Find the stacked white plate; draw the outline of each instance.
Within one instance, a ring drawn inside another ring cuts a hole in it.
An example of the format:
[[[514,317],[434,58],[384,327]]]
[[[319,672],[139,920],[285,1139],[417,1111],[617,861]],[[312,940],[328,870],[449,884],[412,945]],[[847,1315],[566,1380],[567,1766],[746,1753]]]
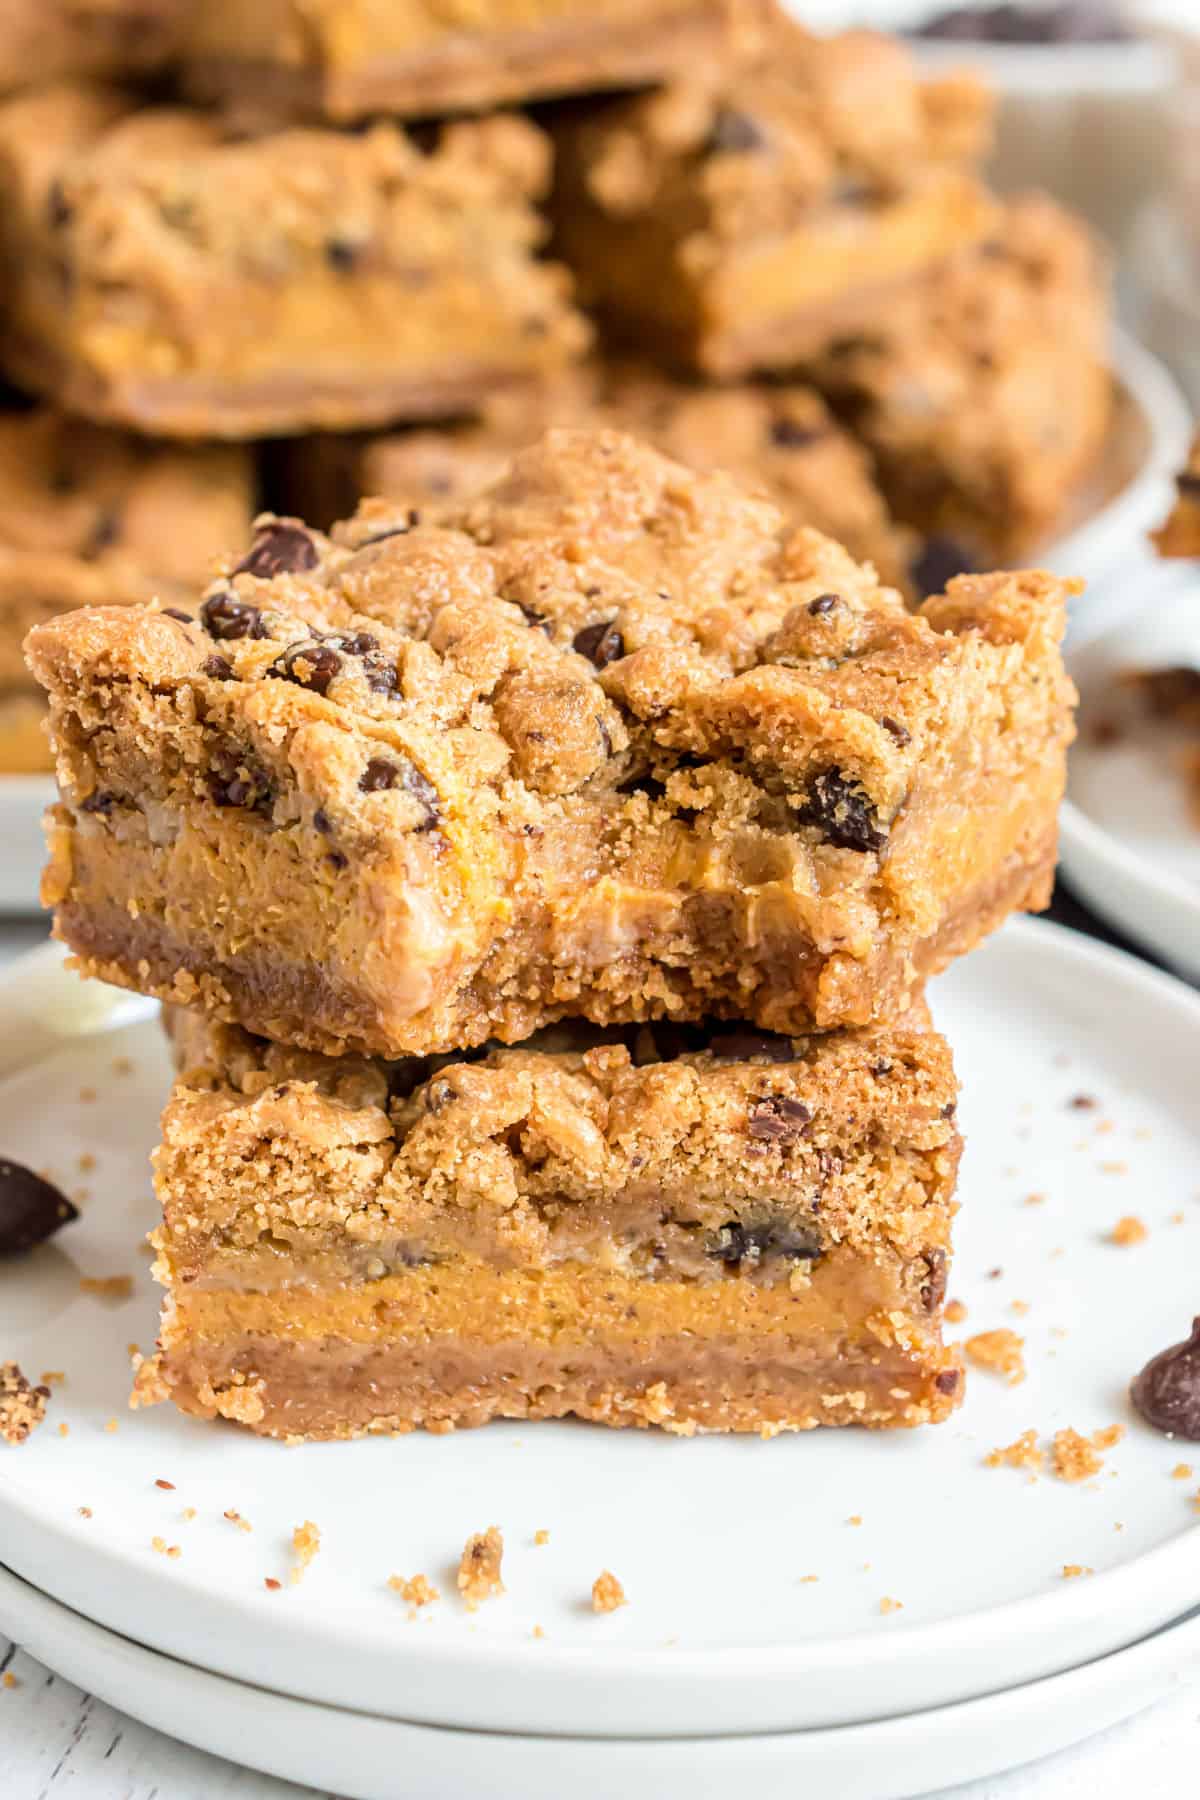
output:
[[[466,1793],[690,1796],[810,1792],[873,1800],[915,1794],[1048,1752],[1139,1709],[1200,1660],[1200,1516],[1193,1503],[1200,1477],[1173,1478],[1186,1449],[1151,1432],[1129,1409],[1127,1383],[1148,1357],[1185,1333],[1197,1300],[1200,999],[1170,977],[1051,926],[1019,921],[936,982],[932,1000],[964,1075],[962,1201],[952,1292],[969,1310],[963,1334],[1008,1326],[1025,1338],[1026,1381],[973,1370],[964,1410],[945,1426],[909,1434],[818,1433],[768,1442],[611,1432],[580,1425],[496,1425],[476,1433],[289,1448],[160,1409],[127,1412],[129,1344],[153,1341],[158,1298],[138,1243],[155,1216],[146,1164],[169,1071],[151,1009],[122,998],[109,1018],[45,950],[0,980],[0,1150],[88,1193],[80,1219],[27,1260],[0,1265],[1,1350],[34,1375],[63,1369],[46,1423],[0,1467],[0,1625],[69,1677],[160,1728],[254,1766],[366,1800],[408,1791],[430,1800]],[[986,1460],[1030,1429],[1042,1449],[1067,1426],[1089,1435],[1115,1423],[1126,1427],[1098,1474],[1079,1484]],[[506,1594],[469,1613],[456,1596],[453,1568],[467,1534],[495,1522],[504,1530]],[[289,1583],[291,1530],[307,1519],[320,1527],[322,1548],[298,1584]],[[606,1567],[622,1580],[630,1604],[607,1617],[591,1611],[591,1581]],[[414,1616],[387,1579],[424,1572],[443,1597]],[[124,1303],[80,1291],[80,1278],[130,1273],[135,1283]],[[1110,1233],[1125,1215],[1146,1225],[1145,1241],[1119,1248]]]

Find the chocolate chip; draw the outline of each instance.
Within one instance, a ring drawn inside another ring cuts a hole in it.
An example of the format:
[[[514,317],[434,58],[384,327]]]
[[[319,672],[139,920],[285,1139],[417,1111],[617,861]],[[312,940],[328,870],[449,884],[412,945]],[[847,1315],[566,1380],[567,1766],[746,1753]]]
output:
[[[818,827],[826,842],[836,847],[862,852],[880,851],[886,844],[887,836],[865,791],[835,766],[817,775],[810,784],[805,801],[798,810],[801,821]]]
[[[910,574],[913,585],[921,599],[943,592],[950,581],[958,575],[976,572],[978,568],[978,559],[971,549],[954,537],[944,534],[934,534],[925,539],[920,550],[910,563]]]
[[[1200,1441],[1200,1316],[1194,1320],[1190,1339],[1169,1348],[1151,1359],[1131,1384],[1131,1399],[1142,1417],[1157,1430],[1193,1441]]]
[[[305,571],[316,566],[319,560],[317,548],[310,534],[301,526],[283,521],[273,521],[259,528],[252,549],[235,567],[233,574],[246,573],[261,579],[268,579],[281,574]]]
[[[373,758],[367,764],[357,784],[362,792],[384,791],[393,788],[398,780],[401,772],[397,765],[383,758]]]
[[[840,603],[840,598],[837,594],[828,593],[817,597],[808,604],[808,611],[811,616],[819,617],[827,615],[835,609]]]
[[[314,811],[313,818],[313,828],[322,835],[329,835],[333,831],[332,823],[324,809],[319,808]]]
[[[369,632],[362,631],[352,634],[327,634],[324,641],[350,655],[364,658],[379,648],[379,640]]]
[[[189,625],[195,622],[193,616],[179,609],[173,608],[163,608],[163,616],[171,618],[181,623]]]
[[[625,655],[624,641],[613,620],[586,626],[576,633],[572,643],[575,651],[589,659],[597,669],[601,670]]]
[[[880,724],[893,738],[898,745],[904,746],[911,742],[911,734],[907,727],[889,715],[885,715],[880,718]]]
[[[98,814],[106,816],[110,814],[116,804],[116,797],[112,793],[101,790],[96,790],[85,798],[81,803],[81,810],[87,813]]]
[[[750,1224],[734,1220],[724,1223],[705,1253],[711,1258],[735,1266],[748,1261],[756,1264],[775,1257],[792,1261],[817,1259],[821,1253],[819,1234],[813,1228],[797,1226],[788,1219],[776,1219]]]
[[[290,646],[278,660],[265,671],[268,677],[286,680],[306,688],[320,695],[325,695],[333,679],[342,669],[342,659],[338,652],[326,644],[306,642]]]
[[[1185,470],[1176,477],[1176,487],[1180,496],[1192,498],[1200,497],[1200,472]]]
[[[805,425],[787,417],[776,417],[770,424],[770,437],[773,444],[781,448],[794,449],[806,448],[828,436],[828,430],[822,426]]]
[[[332,851],[327,854],[326,860],[335,870],[340,871],[346,868],[348,860],[345,854],[339,851]]]
[[[756,120],[744,112],[723,105],[716,110],[705,146],[705,154],[742,153],[757,151],[765,148],[769,139]]]
[[[960,1381],[960,1371],[951,1368],[939,1371],[934,1380],[934,1386],[937,1391],[945,1395],[952,1395],[957,1391]]]
[[[325,241],[324,250],[325,259],[329,266],[340,273],[350,273],[356,268],[362,253],[362,245],[341,238],[331,238]]]
[[[26,1251],[45,1241],[61,1227],[79,1217],[77,1209],[55,1186],[23,1165],[7,1159],[0,1159],[0,1257]]]
[[[772,1095],[754,1101],[749,1108],[747,1129],[749,1136],[759,1141],[781,1143],[794,1142],[810,1134],[812,1115],[810,1109],[799,1100],[785,1095]]]
[[[364,676],[368,687],[372,692],[383,694],[393,694],[398,691],[399,681],[395,665],[381,653],[367,652],[362,658]]]
[[[549,628],[547,617],[532,607],[518,600],[513,602],[526,620],[529,625],[536,628],[540,628],[548,633]]]
[[[101,511],[97,516],[89,535],[86,555],[94,555],[111,546],[117,541],[120,533],[120,521],[119,514],[110,508]]]
[[[735,1029],[713,1035],[708,1046],[711,1055],[719,1061],[749,1061],[758,1058],[776,1062],[787,1062],[796,1060],[792,1039],[778,1034]]]
[[[264,770],[232,746],[216,748],[211,756],[207,787],[215,805],[264,812],[269,811],[272,798],[272,787]]]
[[[940,1308],[945,1299],[948,1271],[948,1258],[942,1249],[934,1249],[926,1253],[924,1259],[928,1273],[927,1278],[920,1290],[921,1301],[927,1312],[932,1313]]]
[[[46,204],[48,222],[53,229],[61,229],[69,223],[73,216],[73,207],[67,199],[60,180],[52,181],[47,191]]]
[[[206,659],[202,667],[202,672],[210,678],[223,681],[233,679],[234,675],[233,666],[226,657],[215,654]]]
[[[199,615],[200,622],[213,638],[224,641],[246,638],[263,639],[269,635],[260,610],[237,599],[230,589],[223,588],[202,602]]]

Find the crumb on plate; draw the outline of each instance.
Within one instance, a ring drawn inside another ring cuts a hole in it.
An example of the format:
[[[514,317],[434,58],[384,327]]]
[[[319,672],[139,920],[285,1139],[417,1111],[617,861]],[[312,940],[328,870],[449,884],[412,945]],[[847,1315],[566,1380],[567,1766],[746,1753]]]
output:
[[[48,1385],[31,1385],[15,1361],[0,1363],[0,1440],[11,1446],[23,1444],[44,1418],[50,1394]]]
[[[440,1599],[440,1592],[427,1578],[422,1572],[410,1578],[394,1574],[388,1579],[388,1587],[397,1593],[413,1607],[423,1607]]]
[[[627,1604],[626,1596],[621,1582],[609,1570],[602,1570],[593,1583],[591,1593],[592,1610],[596,1613],[610,1613]]]
[[[1016,1385],[1025,1380],[1026,1371],[1023,1353],[1024,1339],[1009,1328],[999,1328],[977,1334],[964,1341],[963,1348],[969,1359],[978,1366],[1002,1375],[1010,1385]]]
[[[484,1599],[505,1593],[505,1588],[501,1576],[503,1552],[503,1538],[499,1528],[493,1525],[483,1532],[472,1534],[467,1540],[460,1559],[456,1578],[458,1590],[472,1610]]]

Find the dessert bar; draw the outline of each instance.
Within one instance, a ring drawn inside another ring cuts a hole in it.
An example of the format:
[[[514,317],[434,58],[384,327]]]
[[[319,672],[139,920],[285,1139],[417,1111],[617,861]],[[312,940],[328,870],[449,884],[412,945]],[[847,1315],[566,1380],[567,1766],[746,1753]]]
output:
[[[589,103],[568,110],[557,124],[556,214],[559,249],[576,271],[584,297],[601,309],[612,331],[653,347],[684,368],[727,379],[755,369],[786,369],[881,316],[914,284],[956,252],[989,236],[996,208],[972,169],[987,144],[991,108],[983,89],[965,76],[919,83],[909,54],[899,43],[861,31],[821,40],[780,19],[760,59],[642,96]]]
[[[949,1049],[918,1017],[881,1030],[792,1040],[736,1029],[629,1028],[623,1037],[562,1025],[520,1049],[397,1063],[304,1055],[186,1013],[170,1019],[182,1074],[167,1107],[154,1163],[163,1216],[156,1273],[167,1289],[158,1353],[138,1368],[134,1401],[172,1400],[187,1413],[231,1418],[265,1435],[326,1438],[576,1414],[605,1424],[773,1432],[825,1424],[912,1426],[946,1417],[960,1399],[961,1368],[940,1334],[959,1143]]]
[[[751,383],[709,388],[675,381],[639,361],[595,361],[578,366],[546,386],[500,394],[485,403],[480,420],[445,426],[421,427],[374,437],[334,435],[282,444],[281,507],[324,527],[351,514],[361,499],[372,495],[424,507],[474,497],[503,474],[513,454],[553,426],[625,429],[694,470],[725,469],[751,488],[761,488],[794,522],[810,525],[839,541],[857,560],[871,562],[884,583],[906,585],[917,550],[916,535],[891,521],[864,450],[836,421],[816,391],[799,383]]]
[[[0,34],[0,92],[65,78],[138,76],[159,70],[182,46],[185,15],[194,0],[4,0]]]
[[[249,453],[238,446],[161,447],[40,408],[0,411],[0,773],[48,769],[53,765],[44,727],[44,698],[28,672],[20,647],[27,632],[37,623],[74,606],[159,599],[167,605],[191,596],[212,575],[220,555],[244,541],[255,512],[254,472]]]
[[[240,438],[323,426],[333,430],[471,409],[493,388],[554,370],[586,345],[587,327],[569,305],[564,272],[534,258],[544,230],[535,206],[549,179],[550,145],[532,122],[510,116],[447,124],[422,143],[388,122],[358,134],[304,129],[239,139],[216,116],[174,108],[144,108],[115,88],[57,86],[0,106],[0,239],[6,287],[0,353],[11,377],[83,415],[167,436]]]
[[[471,5],[448,7],[433,0],[328,0],[317,9],[295,0],[209,0],[194,10],[188,35],[187,72],[194,92],[239,107],[346,122],[377,114],[424,116],[485,108],[551,95],[645,86],[696,67],[720,66],[754,38],[766,10],[760,0],[520,0],[473,0]]]
[[[33,671],[51,695],[62,804],[52,814],[44,899],[84,970],[307,1048],[401,1055],[517,1040],[566,1015],[605,1021],[718,1014],[793,1033],[894,1017],[918,984],[1018,909],[1047,903],[1074,695],[1058,649],[1070,584],[1037,572],[961,578],[915,614],[840,548],[721,474],[697,475],[619,433],[556,431],[515,459],[509,474],[482,499],[428,514],[370,502],[331,541],[295,521],[263,517],[253,545],[186,620],[152,609],[92,608],[37,627],[26,643]]]

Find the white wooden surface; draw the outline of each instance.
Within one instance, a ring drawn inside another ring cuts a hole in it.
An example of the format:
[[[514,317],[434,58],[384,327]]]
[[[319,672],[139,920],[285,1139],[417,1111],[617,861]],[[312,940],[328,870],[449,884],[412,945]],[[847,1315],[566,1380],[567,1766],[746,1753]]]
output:
[[[300,1800],[311,1792],[198,1752],[143,1726],[65,1682],[21,1652],[0,1633],[0,1800]],[[1061,1755],[1000,1777],[953,1790],[953,1800],[1130,1800],[1183,1800],[1200,1792],[1200,1688],[1197,1684],[1132,1721]],[[39,942],[45,930],[38,922],[0,922],[0,962]],[[396,1800],[422,1800],[418,1774],[397,1772]],[[485,1800],[519,1800],[519,1796],[488,1795]],[[655,1800],[653,1795],[630,1794],[625,1800]],[[834,1795],[810,1795],[805,1800],[837,1800]],[[4,1673],[12,1674],[17,1686],[4,1686]]]

